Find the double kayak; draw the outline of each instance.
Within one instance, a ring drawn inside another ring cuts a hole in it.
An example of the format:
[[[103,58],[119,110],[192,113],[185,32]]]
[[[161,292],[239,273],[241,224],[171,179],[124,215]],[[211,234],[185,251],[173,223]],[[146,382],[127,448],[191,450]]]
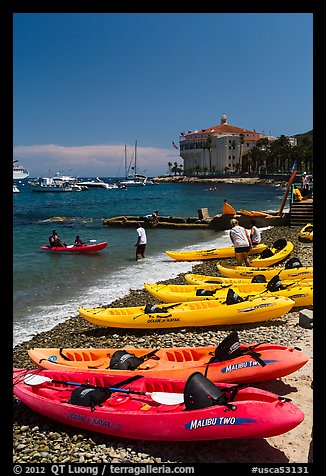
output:
[[[290,280],[313,279],[313,266],[306,266],[308,267],[301,266],[296,268],[274,267],[276,266],[268,267],[248,267],[244,266],[222,265],[218,262],[217,267],[218,272],[223,276],[233,278],[242,278],[251,279],[255,276],[260,274],[265,276],[267,280],[273,278],[277,274],[281,280]]]
[[[200,250],[178,251],[164,251],[168,256],[178,261],[196,261],[214,259],[231,258],[235,257],[234,246],[227,247],[217,248]],[[262,253],[268,246],[264,244],[259,244],[250,249],[249,255],[254,255]]]
[[[157,348],[134,348],[130,347],[122,349],[112,348],[33,348],[28,350],[28,354],[32,362],[41,369],[61,371],[71,370],[80,371],[89,371],[108,374],[119,374],[126,377],[145,372],[147,376],[174,379],[187,379],[191,373],[198,371],[207,376],[211,380],[215,382],[238,383],[259,382],[279,378],[291,374],[305,365],[309,359],[300,349],[268,343],[240,344],[237,331],[233,331],[216,346]]]
[[[230,278],[223,276],[214,276],[195,274],[187,273],[184,277],[187,284],[195,285],[216,284],[229,285],[248,284],[252,282],[257,282],[255,276],[246,278],[245,277],[241,278]],[[289,283],[293,282],[295,280],[294,278],[291,280],[282,280],[283,285],[285,286]],[[260,277],[260,282],[263,282],[263,277],[265,282],[267,282],[266,276],[262,275]],[[306,278],[308,279],[302,278],[304,279],[296,280],[297,282],[309,280],[312,281],[312,278]],[[276,267],[274,275],[279,274]]]
[[[261,322],[282,316],[291,310],[295,303],[292,299],[276,295],[274,296],[259,296],[251,298],[249,300],[228,305],[218,300],[195,301],[179,303],[153,305],[148,303],[144,306],[115,308],[105,307],[94,308],[80,307],[78,311],[80,315],[93,324],[106,327],[141,329],[175,328],[193,326],[199,327],[206,326],[240,324]]]
[[[298,237],[299,241],[304,242],[313,242],[313,224],[309,223],[308,222],[300,231]]]
[[[198,372],[192,373],[186,381],[147,377],[139,375],[134,376],[126,380],[120,375],[101,374],[92,372],[38,370],[14,369],[13,376],[13,394],[32,410],[58,422],[85,430],[122,438],[163,441],[193,441],[237,438],[264,438],[276,436],[288,432],[300,424],[304,418],[304,413],[287,398],[253,387],[242,388],[237,385],[222,383],[214,383]]]
[[[290,255],[294,248],[294,246],[292,242],[282,239],[275,242],[272,247],[268,248],[261,253],[260,257],[251,260],[251,267],[259,267],[272,266],[286,259]]]
[[[53,252],[60,252],[81,253],[92,253],[100,251],[104,249],[108,244],[108,242],[102,242],[100,243],[94,243],[83,245],[68,245],[64,247],[52,247],[49,245],[45,245],[41,246],[42,251],[43,250],[47,250]]]
[[[204,300],[218,300],[225,302],[230,291],[234,292],[243,299],[247,299],[261,295],[276,295],[288,297],[294,301],[296,307],[308,306],[312,306],[313,302],[313,285],[312,281],[290,281],[285,285],[277,278],[268,283],[230,284],[225,285],[223,284],[185,285],[171,285],[144,283],[145,289],[153,296],[157,299],[165,303],[186,302]]]

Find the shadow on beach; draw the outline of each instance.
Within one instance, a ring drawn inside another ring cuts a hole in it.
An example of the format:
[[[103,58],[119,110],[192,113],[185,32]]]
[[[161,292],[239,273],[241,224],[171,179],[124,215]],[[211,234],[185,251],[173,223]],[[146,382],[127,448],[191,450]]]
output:
[[[165,462],[176,463],[180,462],[187,463],[288,463],[288,459],[282,451],[273,447],[264,439],[234,439],[207,441],[168,442],[164,440],[164,445],[159,441],[151,441],[124,439],[89,432],[58,423],[32,411],[22,403],[14,399],[14,424],[24,428],[29,425],[28,433],[33,433],[35,440],[43,441],[46,435],[56,435],[56,444],[63,448],[74,444],[78,441],[84,445],[90,445],[90,449],[96,456],[96,447],[101,445],[101,453],[105,452],[103,445],[107,446],[108,452],[107,458],[109,462],[124,463],[137,462],[130,459],[131,454],[145,453],[150,458],[160,459]],[[71,455],[70,461],[74,461],[74,455]],[[126,450],[121,454],[121,448]],[[125,452],[129,454],[124,456]]]

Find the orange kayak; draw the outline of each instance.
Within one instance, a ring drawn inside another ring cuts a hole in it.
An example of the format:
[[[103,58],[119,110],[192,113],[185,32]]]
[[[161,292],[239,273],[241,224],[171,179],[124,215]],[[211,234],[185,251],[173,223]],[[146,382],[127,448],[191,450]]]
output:
[[[82,371],[96,371],[96,373],[114,374],[118,373],[126,377],[145,372],[147,376],[174,379],[187,379],[191,373],[198,371],[204,374],[207,367],[207,377],[215,382],[242,383],[263,381],[282,377],[294,372],[303,366],[308,360],[307,356],[298,349],[275,344],[264,343],[252,344],[239,344],[238,335],[235,330],[217,346],[168,348],[160,349],[138,348],[127,348],[123,349],[111,348],[96,349],[92,348],[69,349],[49,348],[36,348],[28,350],[29,356],[36,366],[43,369],[63,371],[67,370]],[[236,348],[236,353],[229,349]]]

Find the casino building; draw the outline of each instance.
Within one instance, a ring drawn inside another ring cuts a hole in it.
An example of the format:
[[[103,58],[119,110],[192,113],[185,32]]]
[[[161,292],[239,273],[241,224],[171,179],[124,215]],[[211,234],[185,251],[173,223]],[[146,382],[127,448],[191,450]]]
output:
[[[227,116],[223,113],[219,125],[214,126],[194,132],[190,131],[181,133],[179,142],[180,148],[180,155],[184,162],[184,175],[202,175],[227,173],[248,172],[249,168],[246,158],[248,151],[255,146],[258,140],[264,138],[272,141],[277,138],[265,135],[265,134],[235,126],[228,124],[227,120]],[[296,145],[296,140],[289,137],[291,145]]]

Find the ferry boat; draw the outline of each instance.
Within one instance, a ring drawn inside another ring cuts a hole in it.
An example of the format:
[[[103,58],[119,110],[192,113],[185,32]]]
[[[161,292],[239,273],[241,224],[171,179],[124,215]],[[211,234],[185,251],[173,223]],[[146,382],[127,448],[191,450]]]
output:
[[[18,165],[18,160],[13,160],[13,179],[15,180],[27,178],[29,176],[29,172],[28,169],[22,166]]]

